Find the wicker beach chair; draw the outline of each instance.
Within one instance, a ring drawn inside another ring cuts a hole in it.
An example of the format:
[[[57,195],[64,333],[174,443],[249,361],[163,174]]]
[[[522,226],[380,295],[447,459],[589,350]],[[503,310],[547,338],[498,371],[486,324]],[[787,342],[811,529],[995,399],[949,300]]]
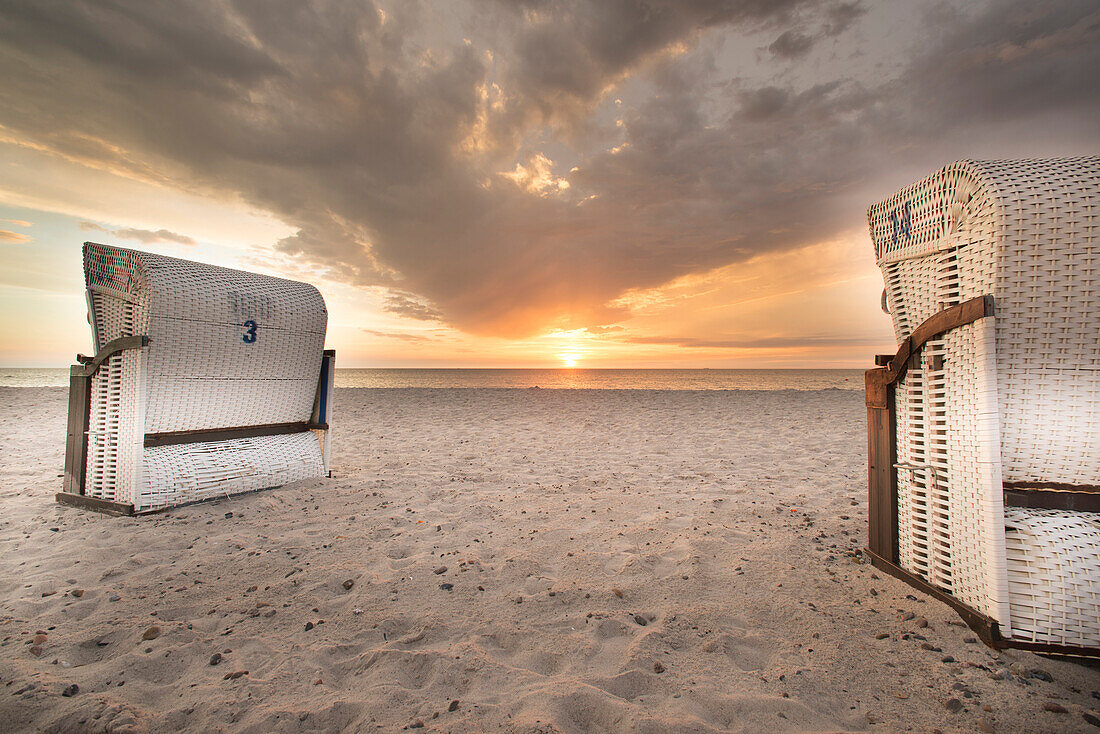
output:
[[[331,447],[328,428],[335,354],[323,350],[328,311],[319,292],[308,284],[88,242],[83,249],[89,316],[97,355],[71,367],[69,419],[63,492],[57,495],[59,502],[111,512],[133,514],[287,483],[327,473]]]
[[[1100,243],[1100,157],[1043,160],[956,162],[869,208],[870,235],[886,285],[884,301],[893,320],[899,351],[876,359],[880,367],[867,373],[870,481],[870,555],[875,564],[952,604],[989,643],[1041,650],[1096,655],[1100,650]]]

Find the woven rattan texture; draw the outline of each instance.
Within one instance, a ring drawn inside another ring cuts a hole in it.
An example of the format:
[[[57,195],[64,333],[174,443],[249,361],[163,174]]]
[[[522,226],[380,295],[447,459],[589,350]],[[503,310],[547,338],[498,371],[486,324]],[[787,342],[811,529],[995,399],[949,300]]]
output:
[[[144,434],[309,421],[317,388],[327,317],[323,299],[311,285],[88,242],[84,248],[85,270],[98,349],[120,336],[146,335],[150,344],[141,350],[128,350],[109,359],[92,379],[86,493],[94,497],[132,504],[140,511],[285,483],[323,473],[321,447],[313,433],[144,449]]]
[[[143,398],[140,381],[142,354],[132,350],[112,356],[91,380],[89,415],[87,469],[84,491],[92,497],[126,503],[133,501],[139,469],[138,464],[144,436],[142,428]],[[144,310],[139,305],[93,293],[91,299],[97,333],[113,335],[108,338],[135,335],[135,324],[143,320]]]
[[[870,208],[869,223],[899,343],[926,319],[945,308],[977,296],[994,295],[997,315],[953,330],[927,344],[895,391],[899,463],[921,469],[899,469],[899,546],[902,566],[1001,622],[1005,634],[1027,639],[1083,645],[1080,629],[1100,627],[1094,605],[1091,620],[1055,633],[1047,619],[1043,638],[1034,637],[1034,598],[1062,592],[1038,589],[1042,580],[1098,572],[1084,560],[1097,552],[1095,533],[1078,553],[1046,554],[1043,563],[1062,568],[1031,576],[1033,588],[1023,589],[1020,569],[1025,553],[1040,552],[1019,541],[1026,533],[1018,528],[1005,531],[1002,480],[1054,481],[1075,484],[1100,484],[1100,248],[1095,218],[1100,209],[1100,157],[1070,159],[986,162],[964,161],[952,164]],[[1048,541],[1073,523],[1046,519]]]
[[[85,246],[86,280],[91,289],[133,300],[143,312],[132,328],[150,338],[142,369],[146,387],[145,433],[281,423],[308,420],[316,390],[328,314],[318,291],[308,284],[145,253],[90,243]],[[119,334],[100,328],[100,346]]]
[[[1025,641],[1100,648],[1100,517],[1093,513],[1011,508],[1006,513],[1006,539],[1013,637]]]
[[[135,502],[135,509],[142,511],[236,493],[273,487],[308,478],[321,476],[323,469],[319,438],[311,431],[301,433],[212,442],[168,446],[146,449],[142,457],[144,485],[139,504]]]
[[[995,390],[993,356],[984,345],[993,339],[992,324],[980,322],[956,329],[940,339],[930,340],[895,389],[898,442],[899,559],[901,566],[990,616],[1007,620],[1007,591],[1004,583],[1003,502],[995,452],[997,420],[987,408]]]
[[[994,295],[997,313],[997,374],[1002,459],[1004,479],[1100,484],[1100,349],[1096,348],[1100,325],[1100,243],[1097,239],[1100,210],[1100,157],[955,163],[869,208],[869,225],[886,284],[887,300],[899,341],[941,308],[981,295]]]

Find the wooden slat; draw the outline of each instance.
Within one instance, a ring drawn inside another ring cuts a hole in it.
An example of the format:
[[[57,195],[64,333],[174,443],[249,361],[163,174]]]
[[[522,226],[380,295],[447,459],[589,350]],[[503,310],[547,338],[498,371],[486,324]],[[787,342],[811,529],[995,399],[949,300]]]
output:
[[[134,515],[134,505],[120,503],[79,494],[62,492],[55,495],[56,501],[60,504],[73,507],[95,511],[110,515],[123,516]]]
[[[1100,494],[1100,486],[1096,485],[1084,485],[1056,482],[1038,481],[1019,480],[1015,481],[1007,481],[1003,482],[1003,486],[1007,489],[1022,490],[1055,491],[1082,493]]]
[[[869,524],[869,545],[875,553],[893,562],[898,562],[898,523],[896,457],[896,447],[892,397],[888,395],[886,408],[867,408],[868,426]]]
[[[869,408],[885,409],[888,405],[888,392],[893,383],[888,369],[881,368],[865,371],[865,405]]]
[[[75,366],[71,369],[70,380],[67,428],[63,484],[63,491],[70,494],[84,495],[87,449],[87,433],[90,410],[90,377],[84,376],[82,366]]]
[[[1051,509],[1088,512],[1100,512],[1100,493],[1092,492],[1076,492],[1064,490],[1020,489],[1012,489],[1005,485],[1003,494],[1005,506],[1039,509]]]
[[[229,440],[274,435],[292,434],[308,431],[312,425],[305,422],[286,423],[224,428],[145,434],[143,445],[147,448],[170,445]]]
[[[991,295],[977,297],[939,312],[928,318],[921,324],[900,344],[897,352],[884,367],[886,374],[880,375],[875,379],[884,380],[889,384],[895,383],[903,377],[908,369],[910,359],[930,340],[946,332],[994,314],[994,300]],[[880,356],[876,356],[876,364],[881,364]]]
[[[884,559],[868,549],[864,549],[871,560],[873,566],[907,583],[918,590],[931,596],[953,608],[974,632],[988,645],[997,649],[1012,648],[1027,650],[1039,653],[1077,656],[1096,659],[1100,657],[1100,649],[1096,648],[1046,643],[1038,643],[1002,637],[998,621],[980,612],[940,589],[936,588],[917,576]]]
[[[95,375],[102,364],[119,352],[130,349],[139,349],[149,344],[149,336],[128,336],[115,339],[107,343],[95,356],[86,362],[78,354],[78,360],[84,362],[83,366],[73,366],[70,371],[75,375],[79,369],[79,374],[90,378]]]
[[[998,648],[1006,647],[1006,642],[1000,634],[998,623],[992,618],[985,615],[942,590],[929,584],[919,577],[901,568],[870,549],[865,549],[875,567],[907,583],[922,592],[952,607],[975,633],[988,645]]]
[[[1049,643],[1040,643],[1018,640],[1010,638],[996,644],[1000,647],[1007,647],[1025,650],[1041,654],[1070,656],[1095,659],[1100,659],[1100,649],[1087,647]]]
[[[930,317],[914,330],[910,337],[913,343],[914,351],[928,341],[943,333],[978,320],[987,316],[992,316],[994,312],[993,297],[988,295],[974,298],[952,307],[943,310]]]

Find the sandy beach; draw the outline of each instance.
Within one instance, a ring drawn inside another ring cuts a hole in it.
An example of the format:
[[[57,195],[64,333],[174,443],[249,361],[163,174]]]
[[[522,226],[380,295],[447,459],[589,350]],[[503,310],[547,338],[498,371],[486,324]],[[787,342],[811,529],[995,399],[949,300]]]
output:
[[[435,731],[442,732],[782,732],[787,731],[1096,732],[1100,726],[1100,669],[1075,663],[985,647],[950,609],[861,562],[866,533],[865,415],[862,392],[634,391],[459,389],[338,389],[334,477],[139,518],[114,518],[59,506],[66,400],[64,388],[0,388],[0,728],[6,731],[217,732]]]

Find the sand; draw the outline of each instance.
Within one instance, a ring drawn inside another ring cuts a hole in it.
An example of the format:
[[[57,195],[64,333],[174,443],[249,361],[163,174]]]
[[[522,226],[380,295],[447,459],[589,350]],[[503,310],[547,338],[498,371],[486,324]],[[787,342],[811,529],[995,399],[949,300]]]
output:
[[[859,392],[689,392],[411,389],[337,390],[336,476],[141,518],[113,518],[55,505],[63,456],[65,390],[51,388],[0,388],[0,728],[12,731],[390,731],[491,732],[1098,731],[1100,670],[1075,663],[984,647],[950,609],[861,562],[866,533],[864,407]]]

